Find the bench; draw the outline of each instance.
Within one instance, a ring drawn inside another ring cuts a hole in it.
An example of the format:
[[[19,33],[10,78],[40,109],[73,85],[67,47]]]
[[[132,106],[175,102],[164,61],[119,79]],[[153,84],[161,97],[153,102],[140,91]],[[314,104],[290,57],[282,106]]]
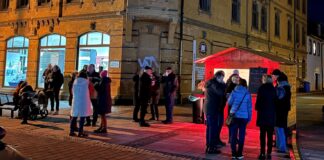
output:
[[[14,110],[15,112],[14,107],[15,109],[14,105],[15,106],[12,100],[10,102],[9,96],[11,96],[11,94],[4,93],[0,93],[0,116],[2,116],[2,110],[9,110],[11,113],[11,118],[14,118]]]

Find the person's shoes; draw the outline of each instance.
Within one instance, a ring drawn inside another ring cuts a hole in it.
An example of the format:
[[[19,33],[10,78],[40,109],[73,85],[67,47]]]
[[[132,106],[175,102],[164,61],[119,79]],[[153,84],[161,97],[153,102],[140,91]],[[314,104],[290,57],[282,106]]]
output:
[[[258,158],[258,160],[265,160],[266,158],[265,154],[260,154]]]
[[[101,128],[101,127],[96,130],[94,130],[94,133],[107,133],[107,129]]]
[[[58,111],[56,111],[52,114],[54,115],[58,115]]]
[[[174,122],[165,120],[161,122],[164,124],[172,124]]]
[[[242,155],[238,155],[236,158],[236,159],[241,160],[245,159],[244,158],[244,156]]]
[[[87,134],[83,132],[84,133],[80,133],[79,132],[78,137],[88,137],[88,134]]]
[[[219,154],[222,152],[216,148],[209,148],[208,152],[206,153],[209,154]]]
[[[68,134],[70,135],[68,136],[78,136],[73,132]]]
[[[140,122],[139,125],[141,127],[150,127],[150,124],[149,124],[145,122]]]
[[[219,143],[218,141],[217,147],[219,148],[227,146],[225,145],[227,144],[221,141]]]
[[[21,124],[28,124],[27,121],[22,121]]]
[[[271,160],[272,159],[271,154],[267,154],[266,158],[267,160]]]
[[[133,119],[133,122],[139,122],[141,120],[137,119]]]
[[[231,158],[232,160],[236,160],[237,158],[238,157],[234,154],[233,153]]]
[[[155,120],[155,118],[153,117],[148,120]]]
[[[83,126],[91,126],[91,123],[87,123]]]

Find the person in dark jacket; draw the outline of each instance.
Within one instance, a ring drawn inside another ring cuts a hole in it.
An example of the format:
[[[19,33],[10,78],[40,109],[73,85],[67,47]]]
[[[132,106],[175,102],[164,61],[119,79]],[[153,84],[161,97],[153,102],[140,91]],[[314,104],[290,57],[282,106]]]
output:
[[[33,100],[30,98],[34,92],[33,88],[25,81],[21,86],[25,86],[20,89],[19,94],[21,98],[20,103],[21,110],[22,120],[21,124],[27,124],[27,120],[29,115],[29,106],[35,104],[31,101]]]
[[[139,73],[136,73],[133,77],[134,87],[133,102],[134,107],[133,114],[133,121],[135,122],[139,122],[138,113],[140,109],[140,105],[139,90],[139,83],[140,77]]]
[[[152,116],[150,120],[157,120],[158,122],[159,118],[159,115],[158,106],[160,94],[160,84],[159,75],[158,77],[156,73],[154,73],[152,74],[152,78],[151,95],[151,106],[150,104],[151,112]]]
[[[162,77],[162,83],[164,84],[163,89],[163,91],[165,99],[166,117],[166,120],[162,121],[165,124],[172,124],[173,122],[173,109],[175,101],[176,93],[179,85],[177,76],[174,74],[171,67],[167,67],[166,71],[165,72]]]
[[[147,109],[149,101],[151,97],[151,83],[152,68],[148,66],[146,66],[144,70],[144,72],[140,78],[140,90],[139,95],[141,103],[140,114],[140,120],[139,125],[142,127],[147,127],[151,126],[149,124],[145,122],[145,114],[147,113]]]
[[[99,73],[95,71],[95,66],[94,64],[90,64],[87,69],[87,75],[90,83],[93,85],[96,83],[100,82],[100,77]],[[97,118],[98,120],[97,105],[97,93],[94,89],[93,91],[90,95],[93,111],[93,115],[92,126],[96,126]],[[86,124],[83,126],[89,126],[91,125],[91,121],[90,116],[88,117],[86,117]]]
[[[69,106],[72,106],[72,102],[73,96],[72,89],[74,81],[76,78],[78,73],[76,72],[72,72],[71,75],[71,79],[68,83],[69,91]]]
[[[276,120],[276,104],[277,96],[275,87],[273,85],[273,81],[271,75],[267,75],[265,74],[262,78],[263,83],[258,90],[257,95],[256,103],[255,105],[255,109],[257,112],[257,125],[260,129],[260,152],[259,159],[263,160],[264,159],[271,159],[272,146],[273,140],[273,136],[274,128]],[[267,135],[267,155],[265,155],[266,137]]]
[[[288,78],[287,77],[283,72],[278,78],[277,94],[278,102],[277,100],[276,111],[276,129],[275,127],[276,133],[276,146],[279,152],[286,153],[288,152],[286,141],[286,138],[285,129],[287,129],[287,126],[288,114],[291,108],[291,88],[288,82]]]
[[[44,90],[47,90],[48,89],[48,85],[49,85],[47,80],[48,76],[52,71],[52,66],[53,65],[49,64],[48,65],[44,72],[43,71],[43,76],[42,74],[44,81]]]
[[[48,86],[48,90],[47,88],[46,92],[49,93],[49,97],[51,102],[51,111],[54,111],[54,99],[55,97],[56,108],[56,112],[54,112],[54,114],[58,114],[59,108],[59,94],[62,84],[63,86],[64,81],[63,74],[62,74],[60,69],[58,65],[54,65],[54,66],[51,73],[48,76],[47,81],[49,85]]]
[[[218,71],[213,78],[206,83],[205,88],[205,94],[206,98],[204,108],[204,112],[206,115],[207,126],[206,131],[206,153],[211,154],[217,154],[221,152],[217,149],[217,145],[220,140],[220,131],[218,131],[220,127],[221,123],[220,119],[224,118],[222,112],[225,106],[226,102],[225,89],[226,85],[223,81],[225,74],[223,71]]]
[[[97,108],[97,112],[100,116],[101,118],[101,122],[100,127],[96,130],[93,132],[98,133],[107,133],[107,125],[106,114],[111,113],[112,102],[111,93],[111,79],[107,76],[108,74],[107,70],[103,70],[100,74],[101,79],[100,82],[95,84],[95,89],[97,90],[98,94],[97,103],[98,101]]]

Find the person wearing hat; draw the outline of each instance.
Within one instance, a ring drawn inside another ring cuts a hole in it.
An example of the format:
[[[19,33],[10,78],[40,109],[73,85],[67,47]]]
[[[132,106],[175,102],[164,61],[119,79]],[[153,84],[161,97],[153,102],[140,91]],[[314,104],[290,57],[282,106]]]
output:
[[[206,116],[207,127],[206,130],[206,153],[211,154],[216,154],[220,153],[220,152],[217,147],[218,144],[220,140],[220,130],[223,123],[223,116],[224,116],[222,112],[224,108],[226,103],[226,99],[225,90],[226,86],[223,80],[225,75],[226,74],[222,71],[218,71],[214,76],[214,77],[207,82],[205,88],[206,88],[205,92],[206,100],[205,98],[204,112]]]
[[[176,93],[179,84],[178,83],[178,79],[176,75],[173,72],[171,67],[167,67],[167,68],[165,72],[162,77],[162,81],[160,81],[164,84],[163,89],[165,100],[166,116],[166,120],[162,121],[162,123],[166,124],[170,124],[173,123],[173,109],[175,101]]]
[[[147,65],[144,69],[144,72],[140,78],[140,90],[139,95],[141,107],[140,105],[140,119],[139,123],[140,127],[149,127],[150,125],[146,122],[145,121],[145,114],[147,113],[147,109],[149,101],[151,97],[151,87],[152,79],[151,81],[152,72],[152,68],[148,66]]]

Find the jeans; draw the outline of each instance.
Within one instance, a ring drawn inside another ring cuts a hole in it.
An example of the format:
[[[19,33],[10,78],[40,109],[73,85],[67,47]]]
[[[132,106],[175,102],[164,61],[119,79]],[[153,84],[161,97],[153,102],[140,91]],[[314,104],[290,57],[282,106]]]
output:
[[[166,106],[165,104],[166,110],[166,121],[171,122],[173,121],[173,109],[175,101],[175,97],[173,95],[169,95],[165,97],[166,99]]]
[[[134,100],[134,104],[135,106],[133,112],[133,120],[138,120],[138,113],[140,109],[140,105],[141,107],[140,102],[140,101],[138,97],[135,97]]]
[[[260,128],[260,150],[261,148],[260,152],[261,154],[265,154],[266,138],[267,136],[267,154],[271,154],[272,150],[273,137],[274,127],[267,126],[263,126],[261,127]]]
[[[77,118],[79,117],[72,117],[70,124],[70,133],[72,133],[76,130],[74,130],[77,122]],[[80,117],[79,126],[79,131],[77,132],[82,133],[83,133],[83,129],[85,118],[86,117]]]
[[[241,156],[243,152],[243,150],[245,138],[246,127],[248,122],[248,119],[242,118],[233,118],[233,122],[230,127],[231,131],[231,145],[232,155],[239,156]],[[237,148],[237,142],[238,144],[238,151]],[[238,137],[238,141],[237,139]]]
[[[286,139],[285,131],[284,128],[280,128],[276,127],[275,129],[276,135],[276,146],[279,151],[283,152],[287,152]]]
[[[141,102],[140,113],[140,123],[144,123],[145,121],[145,114],[147,113],[148,101],[149,100],[143,100],[145,101]]]
[[[49,95],[51,106],[51,111],[54,111],[54,100],[55,98],[56,107],[56,111],[59,111],[59,95],[60,89],[54,89],[54,91],[50,92]]]
[[[218,129],[217,122],[217,115],[206,115],[207,128],[206,129],[206,146],[210,147],[211,148],[216,147],[217,143],[217,127]]]

